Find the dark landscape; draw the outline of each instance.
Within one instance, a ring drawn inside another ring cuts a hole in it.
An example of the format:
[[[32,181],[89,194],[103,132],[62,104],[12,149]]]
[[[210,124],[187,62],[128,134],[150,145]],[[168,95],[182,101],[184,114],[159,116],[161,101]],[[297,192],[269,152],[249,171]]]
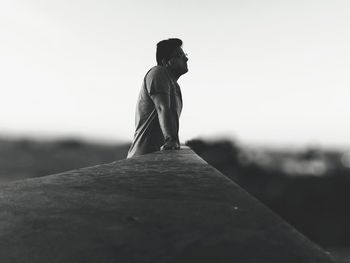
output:
[[[349,262],[350,234],[350,214],[347,203],[350,198],[349,188],[350,184],[350,158],[346,151],[319,149],[315,147],[296,150],[276,150],[241,146],[236,142],[223,139],[208,141],[197,139],[186,142],[190,147],[206,161],[246,190],[309,238],[338,257],[339,262]],[[43,141],[28,139],[11,139],[3,137],[0,141],[0,184],[5,184],[12,181],[44,176],[69,170],[111,162],[125,158],[129,145],[128,143],[118,144],[105,144],[88,142],[77,139],[64,139],[48,141]]]

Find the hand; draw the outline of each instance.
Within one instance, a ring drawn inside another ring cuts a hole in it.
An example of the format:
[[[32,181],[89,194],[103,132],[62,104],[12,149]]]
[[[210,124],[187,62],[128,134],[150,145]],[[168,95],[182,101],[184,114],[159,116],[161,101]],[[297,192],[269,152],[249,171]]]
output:
[[[176,150],[180,149],[180,144],[178,142],[174,141],[169,141],[165,143],[161,148],[161,150]]]

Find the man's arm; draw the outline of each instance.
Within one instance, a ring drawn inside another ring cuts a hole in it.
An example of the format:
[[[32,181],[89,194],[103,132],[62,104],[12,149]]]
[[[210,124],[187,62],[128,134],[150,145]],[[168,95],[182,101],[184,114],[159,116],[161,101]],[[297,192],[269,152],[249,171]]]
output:
[[[159,123],[165,140],[165,144],[162,146],[161,150],[166,150],[179,149],[180,147],[179,143],[178,142],[178,135],[176,129],[175,131],[174,122],[174,117],[171,110],[170,105],[170,98],[168,94],[165,94],[160,93],[156,94],[153,94],[151,97],[155,105],[156,110],[158,115]]]

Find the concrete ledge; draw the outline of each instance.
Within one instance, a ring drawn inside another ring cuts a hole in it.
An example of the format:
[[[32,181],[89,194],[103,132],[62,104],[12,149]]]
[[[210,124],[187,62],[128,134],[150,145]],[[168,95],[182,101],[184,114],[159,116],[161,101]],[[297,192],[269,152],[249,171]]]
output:
[[[97,262],[101,263],[114,262],[182,262],[289,263],[319,263],[334,262],[330,255],[303,236],[239,187],[201,159],[189,149],[185,148],[179,151],[159,152],[138,157],[35,179],[14,182],[0,188],[0,262],[58,263]]]

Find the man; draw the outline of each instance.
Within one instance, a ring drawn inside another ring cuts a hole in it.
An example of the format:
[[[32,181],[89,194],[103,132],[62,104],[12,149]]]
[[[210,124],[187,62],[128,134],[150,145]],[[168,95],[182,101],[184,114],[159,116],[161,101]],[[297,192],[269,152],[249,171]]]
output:
[[[156,55],[157,65],[149,70],[145,76],[138,100],[137,105],[135,119],[136,130],[133,141],[128,153],[127,158],[141,155],[161,150],[175,150],[180,148],[180,144],[178,136],[179,126],[179,119],[182,108],[182,100],[181,91],[177,81],[181,75],[185,74],[188,70],[187,65],[188,58],[182,49],[182,40],[175,38],[160,41],[157,45]]]

